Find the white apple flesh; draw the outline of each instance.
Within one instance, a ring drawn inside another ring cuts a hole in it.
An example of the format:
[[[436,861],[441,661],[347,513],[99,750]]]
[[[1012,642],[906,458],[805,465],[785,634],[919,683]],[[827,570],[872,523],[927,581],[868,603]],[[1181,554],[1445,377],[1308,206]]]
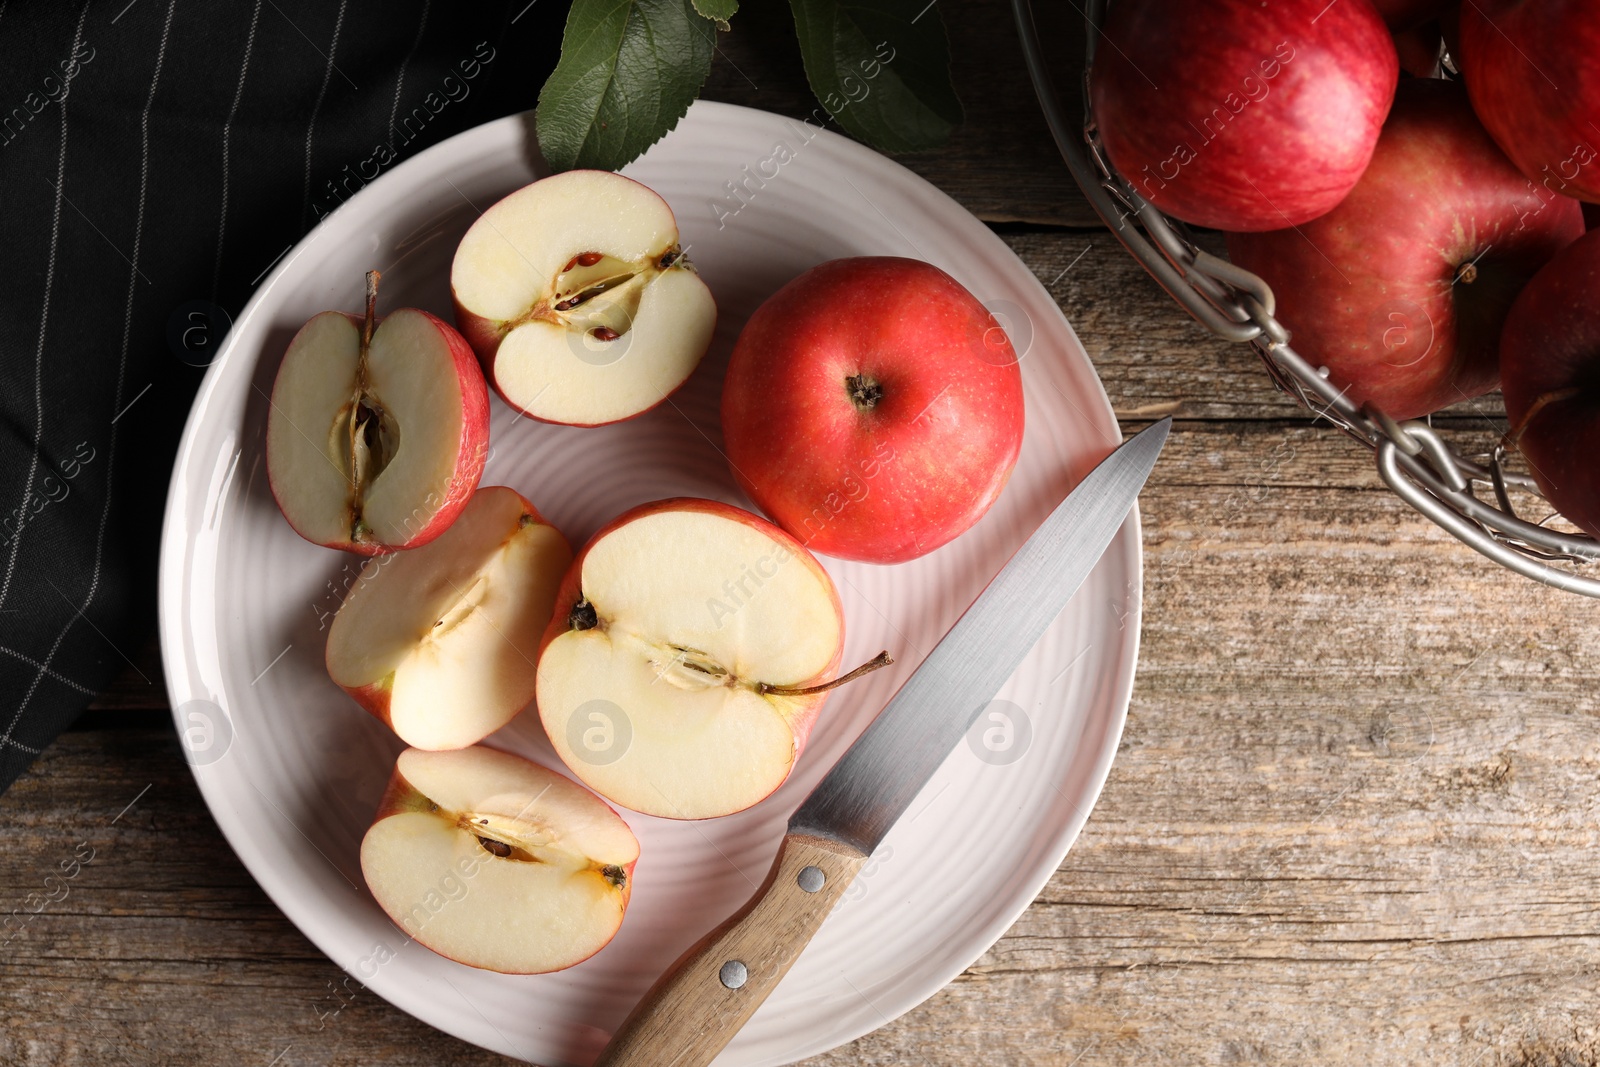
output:
[[[370,556],[425,544],[444,531],[464,507],[480,479],[487,456],[489,417],[486,385],[468,344],[454,328],[426,311],[404,308],[377,324],[374,318],[377,272],[369,272],[367,319],[330,311],[313,316],[295,335],[281,363],[270,398],[267,435],[267,472],[274,497],[293,530],[314,543]]]
[[[593,794],[560,775],[525,759],[484,747],[448,752],[402,751],[374,823],[361,843],[361,871],[378,904],[410,937],[434,951],[466,965],[515,974],[545,973],[577,964],[607,945],[620,926],[631,894],[633,869],[639,855],[638,841],[620,817]]]
[[[573,556],[567,541],[526,499],[505,486],[480,488],[456,522],[438,539],[418,550],[368,561],[330,627],[325,659],[331,678],[412,747],[434,750],[471,746],[513,719],[534,697],[537,647],[550,619],[555,594]]]
[[[451,277],[458,325],[481,360],[488,379],[509,404],[536,419],[590,427],[626,419],[657,405],[687,379],[709,346],[717,315],[713,298],[682,252],[676,220],[666,202],[644,185],[610,172],[579,169],[545,178],[507,196],[487,210],[465,234],[456,252]]]
[[[648,814],[677,819],[709,818],[742,810],[767,796],[787,778],[825,699],[842,650],[843,620],[837,593],[825,571],[797,541],[766,521],[727,505],[701,500],[667,500],[634,509],[603,529],[577,557],[560,591],[538,667],[537,707],[555,750],[580,779],[613,802]]]

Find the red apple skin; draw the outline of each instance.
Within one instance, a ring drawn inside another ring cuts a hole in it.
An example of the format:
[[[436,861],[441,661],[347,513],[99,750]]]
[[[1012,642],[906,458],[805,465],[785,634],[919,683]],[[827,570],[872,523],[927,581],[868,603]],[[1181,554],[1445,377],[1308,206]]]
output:
[[[977,522],[1000,495],[1019,456],[1025,424],[1021,374],[1010,342],[987,308],[944,271],[921,261],[891,257],[860,257],[823,263],[790,282],[755,311],[736,343],[725,378],[721,409],[726,451],[737,482],[765,513],[812,551],[847,559],[889,564],[914,559],[947,543]],[[877,380],[883,397],[867,410],[854,403],[845,380],[864,373]]]
[[[461,441],[456,469],[443,502],[430,521],[424,524],[415,536],[403,544],[384,547],[360,546],[354,550],[366,555],[378,555],[393,549],[418,547],[436,538],[455,521],[471,499],[481,479],[488,458],[490,413],[488,389],[475,355],[467,341],[454,327],[430,313],[424,312],[448,343],[454,367],[462,386],[464,405]]]
[[[454,320],[458,331],[468,343],[480,365],[481,371],[486,380],[492,382],[494,356],[505,334],[504,324],[478,315],[466,309],[452,293]]]
[[[364,556],[378,556],[394,551],[418,547],[438,537],[452,524],[469,502],[481,479],[488,457],[490,413],[487,384],[470,345],[457,329],[429,312],[414,309],[426,317],[439,331],[447,345],[463,398],[463,420],[456,467],[442,503],[426,523],[421,524],[414,535],[401,543],[359,542],[349,539],[311,543]],[[272,480],[270,467],[268,473],[269,486],[281,512],[283,508],[280,487]],[[361,316],[343,313],[360,329],[364,324]]]
[[[1476,0],[1463,4],[1460,16],[1461,68],[1475,109],[1489,133],[1527,177],[1554,192],[1587,200],[1600,200],[1600,29],[1600,7],[1590,0]]]
[[[1119,0],[1110,6],[1102,40],[1096,51],[1089,88],[1093,112],[1109,160],[1141,196],[1161,210],[1190,223],[1232,231],[1264,231],[1302,223],[1330,211],[1353,188],[1371,156],[1398,80],[1399,62],[1388,28],[1368,0],[1272,0]]]
[[[1568,519],[1592,536],[1600,537],[1600,472],[1594,460],[1600,453],[1600,232],[1591,231],[1554,257],[1518,295],[1501,336],[1500,355],[1503,393],[1510,427],[1522,429],[1517,444],[1544,496]],[[1541,396],[1574,389],[1576,395],[1548,402],[1530,417],[1530,411]]]
[[[397,765],[380,801],[373,825],[391,816],[411,809],[410,798],[423,795],[400,772]],[[622,912],[626,912],[634,882],[634,871],[638,862],[637,858],[622,868],[625,876],[625,883],[620,889]],[[610,938],[587,956],[575,960],[559,969],[564,970],[590,959],[610,943]],[[446,958],[453,958],[430,945],[422,938],[418,936],[417,941]],[[621,816],[596,793],[596,798],[621,822]],[[550,973],[546,972],[499,972],[504,973]],[[579,787],[593,793],[580,783],[574,782]],[[568,775],[560,775],[572,781]]]
[[[340,687],[363,708],[380,720],[385,726],[393,728],[390,712],[393,676],[365,686],[357,687]]]
[[[1498,376],[1497,337],[1515,294],[1548,259],[1583,232],[1577,202],[1536,190],[1497,148],[1475,118],[1459,83],[1409,78],[1400,87],[1393,110],[1366,174],[1347,199],[1329,214],[1296,229],[1227,236],[1230,259],[1267,280],[1277,299],[1277,316],[1294,334],[1292,345],[1314,366],[1327,366],[1331,380],[1357,402],[1371,402],[1396,419],[1418,417],[1494,389]],[[1454,282],[1458,268],[1472,262],[1477,276],[1471,283]]]
[[[581,594],[582,568],[590,549],[607,534],[638,519],[666,511],[688,511],[715,515],[745,524],[761,532],[786,549],[805,566],[817,573],[830,593],[840,628],[841,640],[828,666],[810,678],[793,684],[801,688],[821,684],[836,678],[843,651],[844,613],[834,583],[821,564],[803,545],[779,527],[741,508],[708,499],[679,497],[665,499],[637,506],[623,513],[600,529],[576,555],[557,592],[551,619],[539,646],[540,658],[551,643],[568,629],[568,619]],[[791,720],[795,740],[794,767],[798,762],[829,693],[825,692],[802,698],[792,698],[799,706]]]

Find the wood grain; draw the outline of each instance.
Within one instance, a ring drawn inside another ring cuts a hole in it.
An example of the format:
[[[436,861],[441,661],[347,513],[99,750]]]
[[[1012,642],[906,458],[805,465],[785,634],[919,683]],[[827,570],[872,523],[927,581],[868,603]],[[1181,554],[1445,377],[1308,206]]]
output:
[[[1122,751],[1086,831],[1037,904],[976,966],[923,1007],[814,1064],[1454,1063],[1468,1065],[1588,1063],[1596,1052],[1600,931],[1596,924],[1600,756],[1592,666],[1600,655],[1593,605],[1495,571],[1390,498],[1350,442],[1303,419],[1180,424],[1144,502],[1147,579],[1140,672]],[[82,839],[99,850],[61,903],[49,906],[0,957],[1,1063],[95,1063],[110,1048],[137,1062],[267,1062],[292,1044],[286,1063],[479,1063],[494,1059],[428,1030],[359,989],[335,995],[343,975],[301,938],[250,882],[204,812],[168,727],[71,733],[0,802],[0,899],[20,904]]]
[[[1180,421],[1143,501],[1146,592],[1139,674],[1120,754],[1083,835],[1037,902],[993,949],[932,1000],[853,1044],[807,1062],[815,1067],[858,1065],[1451,1064],[1460,1067],[1560,1067],[1600,1063],[1600,701],[1600,606],[1501,572],[1410,511],[1382,488],[1368,454],[1278,395],[1249,352],[1208,339],[1142,275],[1108,233],[1002,225],[1000,231],[1071,318],[1128,429],[1174,409]],[[0,1064],[484,1064],[509,1062],[434,1031],[377,999],[313,948],[250,880],[204,809],[169,723],[152,642],[76,731],[66,734],[0,801],[0,921],[34,897],[41,913],[0,934]],[[970,122],[948,149],[911,159],[912,166],[990,220],[1087,221],[1047,144],[999,1],[944,2]],[[800,116],[810,109],[797,59],[782,50],[783,6],[745,4],[719,58],[710,95]],[[1494,399],[1436,420],[1467,447],[1482,448],[1505,426]],[[82,846],[94,857],[62,880]]]

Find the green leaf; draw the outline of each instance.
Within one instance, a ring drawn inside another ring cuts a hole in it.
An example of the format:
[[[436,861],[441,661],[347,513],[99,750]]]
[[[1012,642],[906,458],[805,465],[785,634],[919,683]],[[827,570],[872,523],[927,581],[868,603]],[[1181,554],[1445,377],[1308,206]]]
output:
[[[939,146],[962,120],[962,110],[951,83],[949,44],[934,0],[791,0],[806,73],[814,94],[846,131],[883,151],[914,151]]]
[[[634,159],[673,128],[684,115],[710,72],[716,30],[693,7],[690,0],[574,0],[566,23],[559,62],[541,90],[536,116],[538,141],[545,158],[556,171],[580,168],[618,169]]]
[[[715,22],[720,30],[729,30],[729,20],[737,12],[739,5],[738,0],[693,0],[696,11],[702,16]]]

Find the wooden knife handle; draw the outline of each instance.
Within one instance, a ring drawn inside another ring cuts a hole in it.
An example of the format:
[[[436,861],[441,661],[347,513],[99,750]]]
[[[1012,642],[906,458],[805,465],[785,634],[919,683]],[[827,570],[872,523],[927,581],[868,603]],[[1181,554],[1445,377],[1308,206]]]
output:
[[[764,884],[746,905],[687,952],[659,979],[618,1029],[596,1063],[596,1067],[703,1067],[715,1058],[762,1003],[793,964],[868,858],[856,847],[813,835],[787,834]]]

